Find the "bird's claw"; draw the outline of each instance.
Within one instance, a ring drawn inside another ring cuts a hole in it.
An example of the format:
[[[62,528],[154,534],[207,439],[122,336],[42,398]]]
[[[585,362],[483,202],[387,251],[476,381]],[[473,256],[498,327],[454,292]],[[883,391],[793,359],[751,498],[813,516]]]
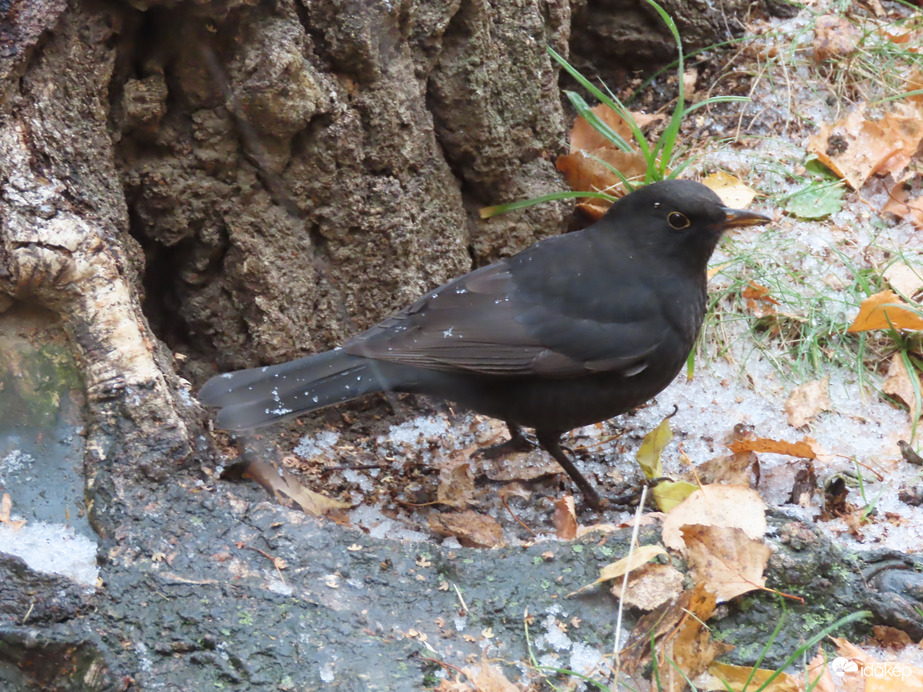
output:
[[[611,507],[631,508],[638,505],[643,487],[652,488],[665,481],[673,482],[672,478],[663,476],[649,479],[644,479],[639,485],[628,492],[618,496],[606,498],[604,501]]]
[[[470,456],[471,459],[484,459],[491,460],[501,458],[509,454],[520,452],[529,452],[538,448],[538,445],[529,440],[527,437],[520,435],[503,442],[477,449]]]

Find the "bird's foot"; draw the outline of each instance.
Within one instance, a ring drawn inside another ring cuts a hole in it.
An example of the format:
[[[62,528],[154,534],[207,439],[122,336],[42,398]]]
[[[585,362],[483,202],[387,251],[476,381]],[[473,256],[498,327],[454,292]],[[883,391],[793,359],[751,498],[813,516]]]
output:
[[[510,440],[475,450],[469,458],[476,459],[485,459],[489,460],[498,459],[510,454],[520,452],[529,452],[538,448],[538,444],[527,438],[518,428],[514,430],[511,426],[511,435]]]
[[[636,486],[632,487],[629,491],[614,497],[604,498],[609,507],[617,507],[626,509],[636,507],[640,500],[642,493],[644,487],[652,488],[663,481],[672,481],[673,479],[669,477],[659,477],[651,479],[646,479]]]

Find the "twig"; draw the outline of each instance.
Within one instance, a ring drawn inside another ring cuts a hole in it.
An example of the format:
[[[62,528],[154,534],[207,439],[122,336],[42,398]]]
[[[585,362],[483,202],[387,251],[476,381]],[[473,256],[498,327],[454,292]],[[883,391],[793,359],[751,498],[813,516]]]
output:
[[[631,570],[627,568],[623,577],[619,600],[619,605],[616,623],[616,629],[614,647],[613,651],[615,662],[614,676],[611,687],[611,692],[617,692],[617,688],[621,665],[620,656],[620,638],[624,607],[624,600],[627,589],[628,578]],[[627,564],[631,566],[631,558],[637,543],[642,514],[645,505],[648,488],[646,484],[642,487],[641,496],[634,519],[634,523],[627,560]]]

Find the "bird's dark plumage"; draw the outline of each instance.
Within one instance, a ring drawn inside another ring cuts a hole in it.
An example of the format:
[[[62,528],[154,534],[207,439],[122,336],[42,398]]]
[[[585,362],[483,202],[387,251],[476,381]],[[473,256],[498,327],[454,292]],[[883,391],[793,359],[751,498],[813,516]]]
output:
[[[698,182],[669,180],[645,186],[617,201],[601,219],[582,231],[546,239],[514,256],[476,270],[435,289],[405,309],[331,351],[278,365],[218,375],[207,382],[198,396],[204,404],[220,407],[217,426],[240,431],[379,391],[417,392],[440,397],[506,421],[515,436],[520,426],[535,428],[539,441],[567,470],[591,504],[600,505],[600,498],[559,447],[561,433],[606,419],[642,404],[665,388],[681,369],[696,339],[706,308],[706,266],[724,228],[768,222],[764,215],[726,208],[716,194]]]

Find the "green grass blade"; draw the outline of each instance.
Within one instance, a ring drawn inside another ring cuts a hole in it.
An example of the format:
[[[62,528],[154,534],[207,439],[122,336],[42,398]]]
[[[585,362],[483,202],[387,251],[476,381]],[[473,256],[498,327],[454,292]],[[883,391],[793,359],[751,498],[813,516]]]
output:
[[[749,97],[733,96],[717,96],[711,97],[691,105],[685,110],[684,115],[685,115],[701,107],[711,105],[718,103],[724,103],[735,102],[748,103],[752,101]]]
[[[757,692],[768,689],[772,682],[778,677],[794,662],[803,655],[804,652],[812,648],[826,637],[830,633],[840,627],[858,620],[870,618],[873,614],[869,611],[859,611],[839,619],[813,636],[806,642],[793,652],[780,666],[756,691]]]
[[[635,188],[635,184],[620,171],[611,164],[591,154],[584,154],[586,157],[591,159],[603,166],[613,174],[618,177],[627,192],[632,192]],[[612,199],[616,199],[614,195]],[[603,194],[609,194],[604,192]]]
[[[901,350],[901,357],[913,390],[914,402],[911,407],[911,411],[918,411],[923,410],[923,398],[921,394],[919,378],[917,374],[917,370],[911,361],[908,350],[905,348]],[[918,423],[918,419],[915,419],[912,425],[909,443],[914,444],[917,432]]]
[[[579,115],[590,125],[605,138],[626,153],[632,153],[634,150],[623,138],[595,113],[580,95],[572,91],[565,91],[565,93]]]
[[[610,97],[592,83],[571,65],[559,54],[548,45],[547,50],[549,54],[556,61],[584,88],[602,103],[610,108],[626,121],[643,155],[646,160],[650,157],[650,149],[639,126],[631,115],[629,110],[614,96]]]
[[[614,196],[599,192],[585,191],[576,191],[568,190],[548,194],[537,197],[505,204],[483,207],[480,211],[480,218],[485,219],[501,214],[525,208],[546,202],[567,199],[581,198],[585,197],[606,199],[613,202],[616,198]]]
[[[683,79],[684,73],[684,62],[681,38],[675,23],[668,13],[654,0],[645,0],[658,14],[667,26],[673,36],[678,51],[677,70],[677,104],[666,127],[653,151],[653,157],[648,159],[649,175],[655,170],[657,179],[663,178],[671,160],[673,151],[685,111],[685,99]]]

